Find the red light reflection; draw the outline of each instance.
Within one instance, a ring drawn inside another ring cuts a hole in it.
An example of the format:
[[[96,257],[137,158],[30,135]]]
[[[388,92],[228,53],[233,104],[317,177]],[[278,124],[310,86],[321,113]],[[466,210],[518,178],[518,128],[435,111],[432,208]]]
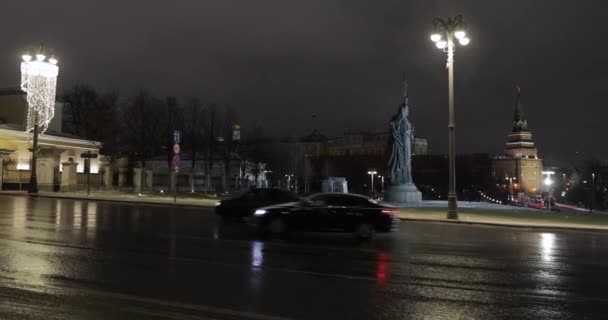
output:
[[[387,253],[383,252],[380,252],[377,257],[377,261],[376,265],[377,269],[376,275],[377,279],[383,282],[386,280],[388,272],[388,257]]]

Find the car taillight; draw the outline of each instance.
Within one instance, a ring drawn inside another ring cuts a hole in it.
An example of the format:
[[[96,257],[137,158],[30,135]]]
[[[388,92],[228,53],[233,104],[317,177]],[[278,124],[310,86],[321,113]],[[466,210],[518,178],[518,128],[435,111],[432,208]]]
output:
[[[397,212],[397,210],[391,209],[382,209],[382,214],[384,214],[395,215]]]

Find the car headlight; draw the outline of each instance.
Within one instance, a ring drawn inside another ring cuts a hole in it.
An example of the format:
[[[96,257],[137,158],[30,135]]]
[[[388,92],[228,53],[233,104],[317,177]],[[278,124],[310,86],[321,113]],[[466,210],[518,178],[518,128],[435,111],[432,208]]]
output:
[[[215,206],[220,206],[221,204],[221,202],[217,201],[219,202],[215,202]]]
[[[267,211],[262,209],[259,209],[255,211],[254,214],[255,215],[263,215],[267,213]]]

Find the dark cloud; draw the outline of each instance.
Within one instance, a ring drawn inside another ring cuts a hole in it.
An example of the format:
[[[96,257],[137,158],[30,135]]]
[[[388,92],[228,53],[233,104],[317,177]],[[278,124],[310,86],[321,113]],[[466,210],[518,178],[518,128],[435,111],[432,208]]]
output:
[[[18,64],[21,49],[41,41],[54,47],[61,60],[60,86],[64,88],[77,83],[89,83],[104,88],[118,88],[126,94],[139,87],[149,88],[159,95],[198,96],[206,101],[234,107],[239,113],[244,125],[263,124],[275,135],[302,134],[316,126],[330,135],[338,135],[347,130],[383,130],[400,99],[402,72],[408,72],[413,121],[418,135],[428,138],[432,152],[444,153],[447,145],[447,80],[444,55],[428,40],[432,17],[462,13],[470,24],[471,46],[456,51],[456,94],[458,151],[501,153],[513,109],[512,87],[520,83],[526,110],[539,149],[550,158],[568,160],[578,151],[587,156],[608,157],[601,138],[607,112],[604,98],[607,81],[604,53],[607,45],[602,36],[608,25],[602,14],[607,10],[603,1],[493,1],[481,0],[459,1],[410,1],[310,0],[306,1],[264,0],[89,1],[62,0],[48,1],[6,0],[0,13],[0,34],[4,47],[0,54],[0,86],[17,86],[19,77]],[[312,113],[319,115],[313,123]]]

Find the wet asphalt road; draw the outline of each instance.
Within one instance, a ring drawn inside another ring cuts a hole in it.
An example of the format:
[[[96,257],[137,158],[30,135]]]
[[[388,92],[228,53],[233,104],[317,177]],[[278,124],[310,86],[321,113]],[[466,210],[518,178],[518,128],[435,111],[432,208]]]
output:
[[[608,233],[550,231],[432,223],[402,222],[400,232],[378,238],[367,244],[356,243],[349,235],[296,234],[285,240],[260,241],[244,226],[219,226],[211,210],[13,196],[0,196],[0,319],[605,319],[608,314]]]

